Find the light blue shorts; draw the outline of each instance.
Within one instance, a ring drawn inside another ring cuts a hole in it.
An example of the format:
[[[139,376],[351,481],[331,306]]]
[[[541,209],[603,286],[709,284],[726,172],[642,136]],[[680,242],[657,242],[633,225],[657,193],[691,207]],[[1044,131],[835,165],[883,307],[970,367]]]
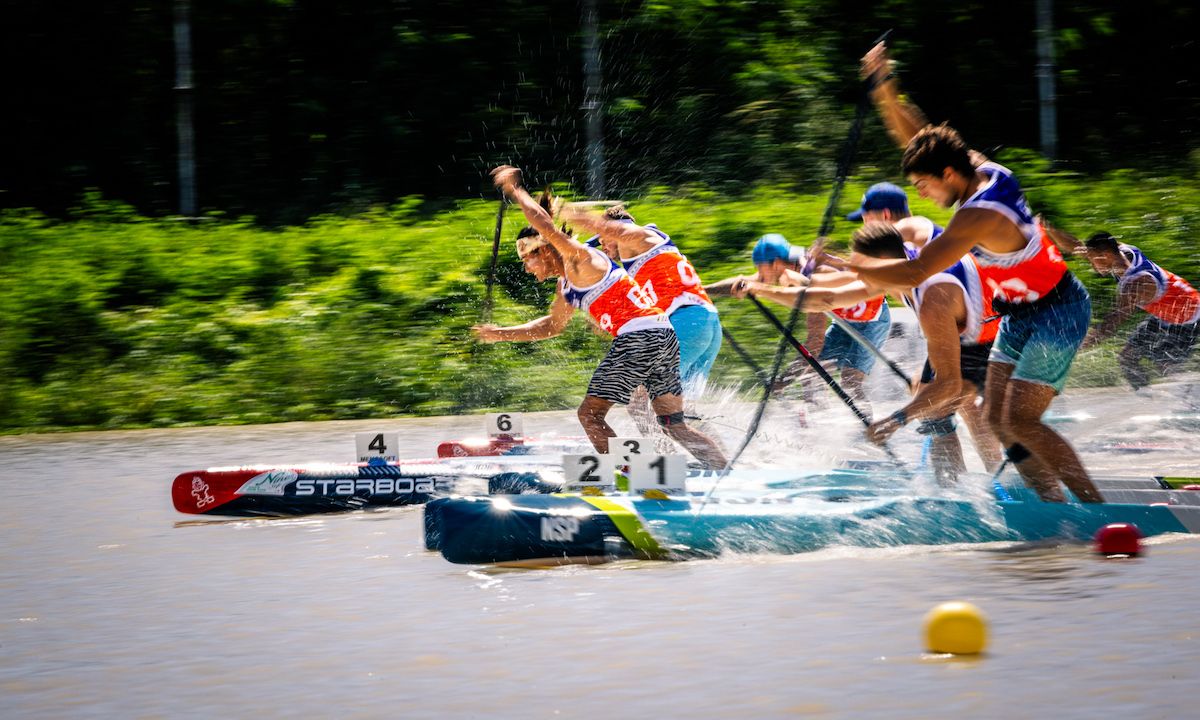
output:
[[[1078,279],[1072,276],[1061,300],[1028,313],[1017,313],[1003,317],[989,360],[993,362],[1015,365],[1011,378],[1050,386],[1060,393],[1065,384],[1070,366],[1088,331],[1091,315],[1091,303],[1089,295]]]
[[[835,361],[838,371],[848,368],[856,369],[868,375],[876,362],[875,355],[855,340],[837,324],[832,324],[826,330],[825,341],[818,359]],[[890,310],[885,302],[877,319],[867,322],[851,322],[849,323],[877,348],[881,349],[889,334],[891,325]]]
[[[694,396],[702,393],[709,374],[717,356],[722,343],[721,325],[717,311],[702,305],[687,305],[676,309],[668,318],[678,337],[680,346],[680,372],[686,395]]]

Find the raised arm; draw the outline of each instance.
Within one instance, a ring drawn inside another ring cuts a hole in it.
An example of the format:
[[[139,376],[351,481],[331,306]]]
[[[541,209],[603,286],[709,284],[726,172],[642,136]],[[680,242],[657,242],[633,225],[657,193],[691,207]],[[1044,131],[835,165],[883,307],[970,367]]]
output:
[[[881,42],[871,49],[863,58],[861,68],[862,76],[872,85],[871,96],[889,133],[901,148],[906,147],[914,135],[929,123],[923,112],[900,94],[898,80],[892,71],[892,63],[885,44]]]
[[[480,341],[485,343],[506,342],[522,342],[543,340],[560,335],[571,319],[574,309],[563,297],[561,293],[556,293],[548,314],[522,325],[503,327],[492,324],[477,325],[472,328]]]
[[[509,166],[499,166],[492,171],[493,180],[497,188],[501,189],[510,199],[520,207],[532,227],[561,254],[565,262],[575,265],[587,261],[589,257],[586,247],[563,232],[556,226],[553,217],[521,186],[521,174],[519,169]]]

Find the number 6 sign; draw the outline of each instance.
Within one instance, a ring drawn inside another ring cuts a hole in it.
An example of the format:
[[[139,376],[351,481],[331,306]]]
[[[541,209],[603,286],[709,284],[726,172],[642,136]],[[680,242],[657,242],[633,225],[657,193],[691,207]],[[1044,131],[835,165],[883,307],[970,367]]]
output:
[[[493,413],[486,416],[486,425],[488,437],[493,438],[500,436],[507,436],[513,438],[523,438],[523,425],[522,416],[518,413]]]

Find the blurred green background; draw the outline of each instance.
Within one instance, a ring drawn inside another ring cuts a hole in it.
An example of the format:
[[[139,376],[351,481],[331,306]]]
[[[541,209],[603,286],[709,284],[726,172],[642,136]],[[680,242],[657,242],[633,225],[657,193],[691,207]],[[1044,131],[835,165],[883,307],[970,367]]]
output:
[[[0,169],[0,433],[53,428],[161,426],[571,407],[607,341],[576,320],[562,339],[536,344],[477,347],[468,332],[480,316],[497,202],[485,171],[504,161],[522,166],[531,185],[554,182],[569,197],[587,196],[582,17],[577,3],[294,2],[217,0],[191,3],[198,219],[178,218],[174,20],[178,2],[89,3],[66,12],[53,3],[4,3],[2,33],[8,55]],[[638,220],[656,222],[673,236],[707,280],[750,269],[749,246],[765,231],[806,243],[815,235],[858,94],[857,59],[881,30],[891,28],[903,87],[933,120],[954,123],[972,143],[1017,170],[1035,210],[1080,236],[1107,229],[1190,281],[1200,280],[1200,257],[1193,248],[1200,206],[1194,9],[1169,2],[1091,2],[1053,5],[1058,148],[1052,159],[1039,150],[1035,2],[713,2],[597,2],[606,196],[626,198]],[[551,291],[522,272],[510,243],[521,219],[508,213],[495,297],[497,322],[524,322],[546,309]],[[898,177],[898,152],[871,116],[839,212],[849,212],[868,184]],[[777,338],[747,307],[722,302],[726,326],[767,363]],[[1107,354],[1084,358],[1076,382],[1116,382]],[[719,383],[745,379],[737,357],[725,351],[714,376]],[[1079,267],[1102,311],[1111,302],[1112,284]],[[947,212],[916,202],[914,208],[944,222]],[[844,240],[855,225],[841,220],[833,233]]]

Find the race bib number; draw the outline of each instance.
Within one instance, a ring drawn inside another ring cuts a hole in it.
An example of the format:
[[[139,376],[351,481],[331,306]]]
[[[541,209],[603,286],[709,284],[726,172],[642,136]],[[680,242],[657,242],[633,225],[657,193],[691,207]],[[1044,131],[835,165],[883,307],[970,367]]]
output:
[[[367,432],[355,434],[356,445],[356,454],[357,462],[378,463],[394,462],[398,461],[399,433],[395,432]]]
[[[700,284],[700,279],[690,262],[686,258],[679,261],[677,265],[677,270],[680,276],[682,283],[686,286],[695,286]]]
[[[628,299],[637,307],[644,310],[653,308],[657,304],[658,298],[651,282],[648,282],[640,286],[635,283],[627,294]]]
[[[642,437],[614,437],[609,439],[609,454],[616,465],[628,465],[631,456],[638,455],[654,451],[653,441]]]
[[[611,455],[592,453],[580,455],[564,455],[563,461],[564,477],[564,488],[569,491],[596,492],[601,492],[615,489],[615,480]]]
[[[523,423],[522,416],[518,413],[495,413],[487,415],[485,421],[488,438],[495,438],[501,436],[505,436],[513,438],[523,438]]]
[[[643,495],[655,490],[670,496],[686,496],[687,457],[683,455],[660,455],[655,453],[631,454],[629,460],[629,472],[630,492],[634,495]]]

